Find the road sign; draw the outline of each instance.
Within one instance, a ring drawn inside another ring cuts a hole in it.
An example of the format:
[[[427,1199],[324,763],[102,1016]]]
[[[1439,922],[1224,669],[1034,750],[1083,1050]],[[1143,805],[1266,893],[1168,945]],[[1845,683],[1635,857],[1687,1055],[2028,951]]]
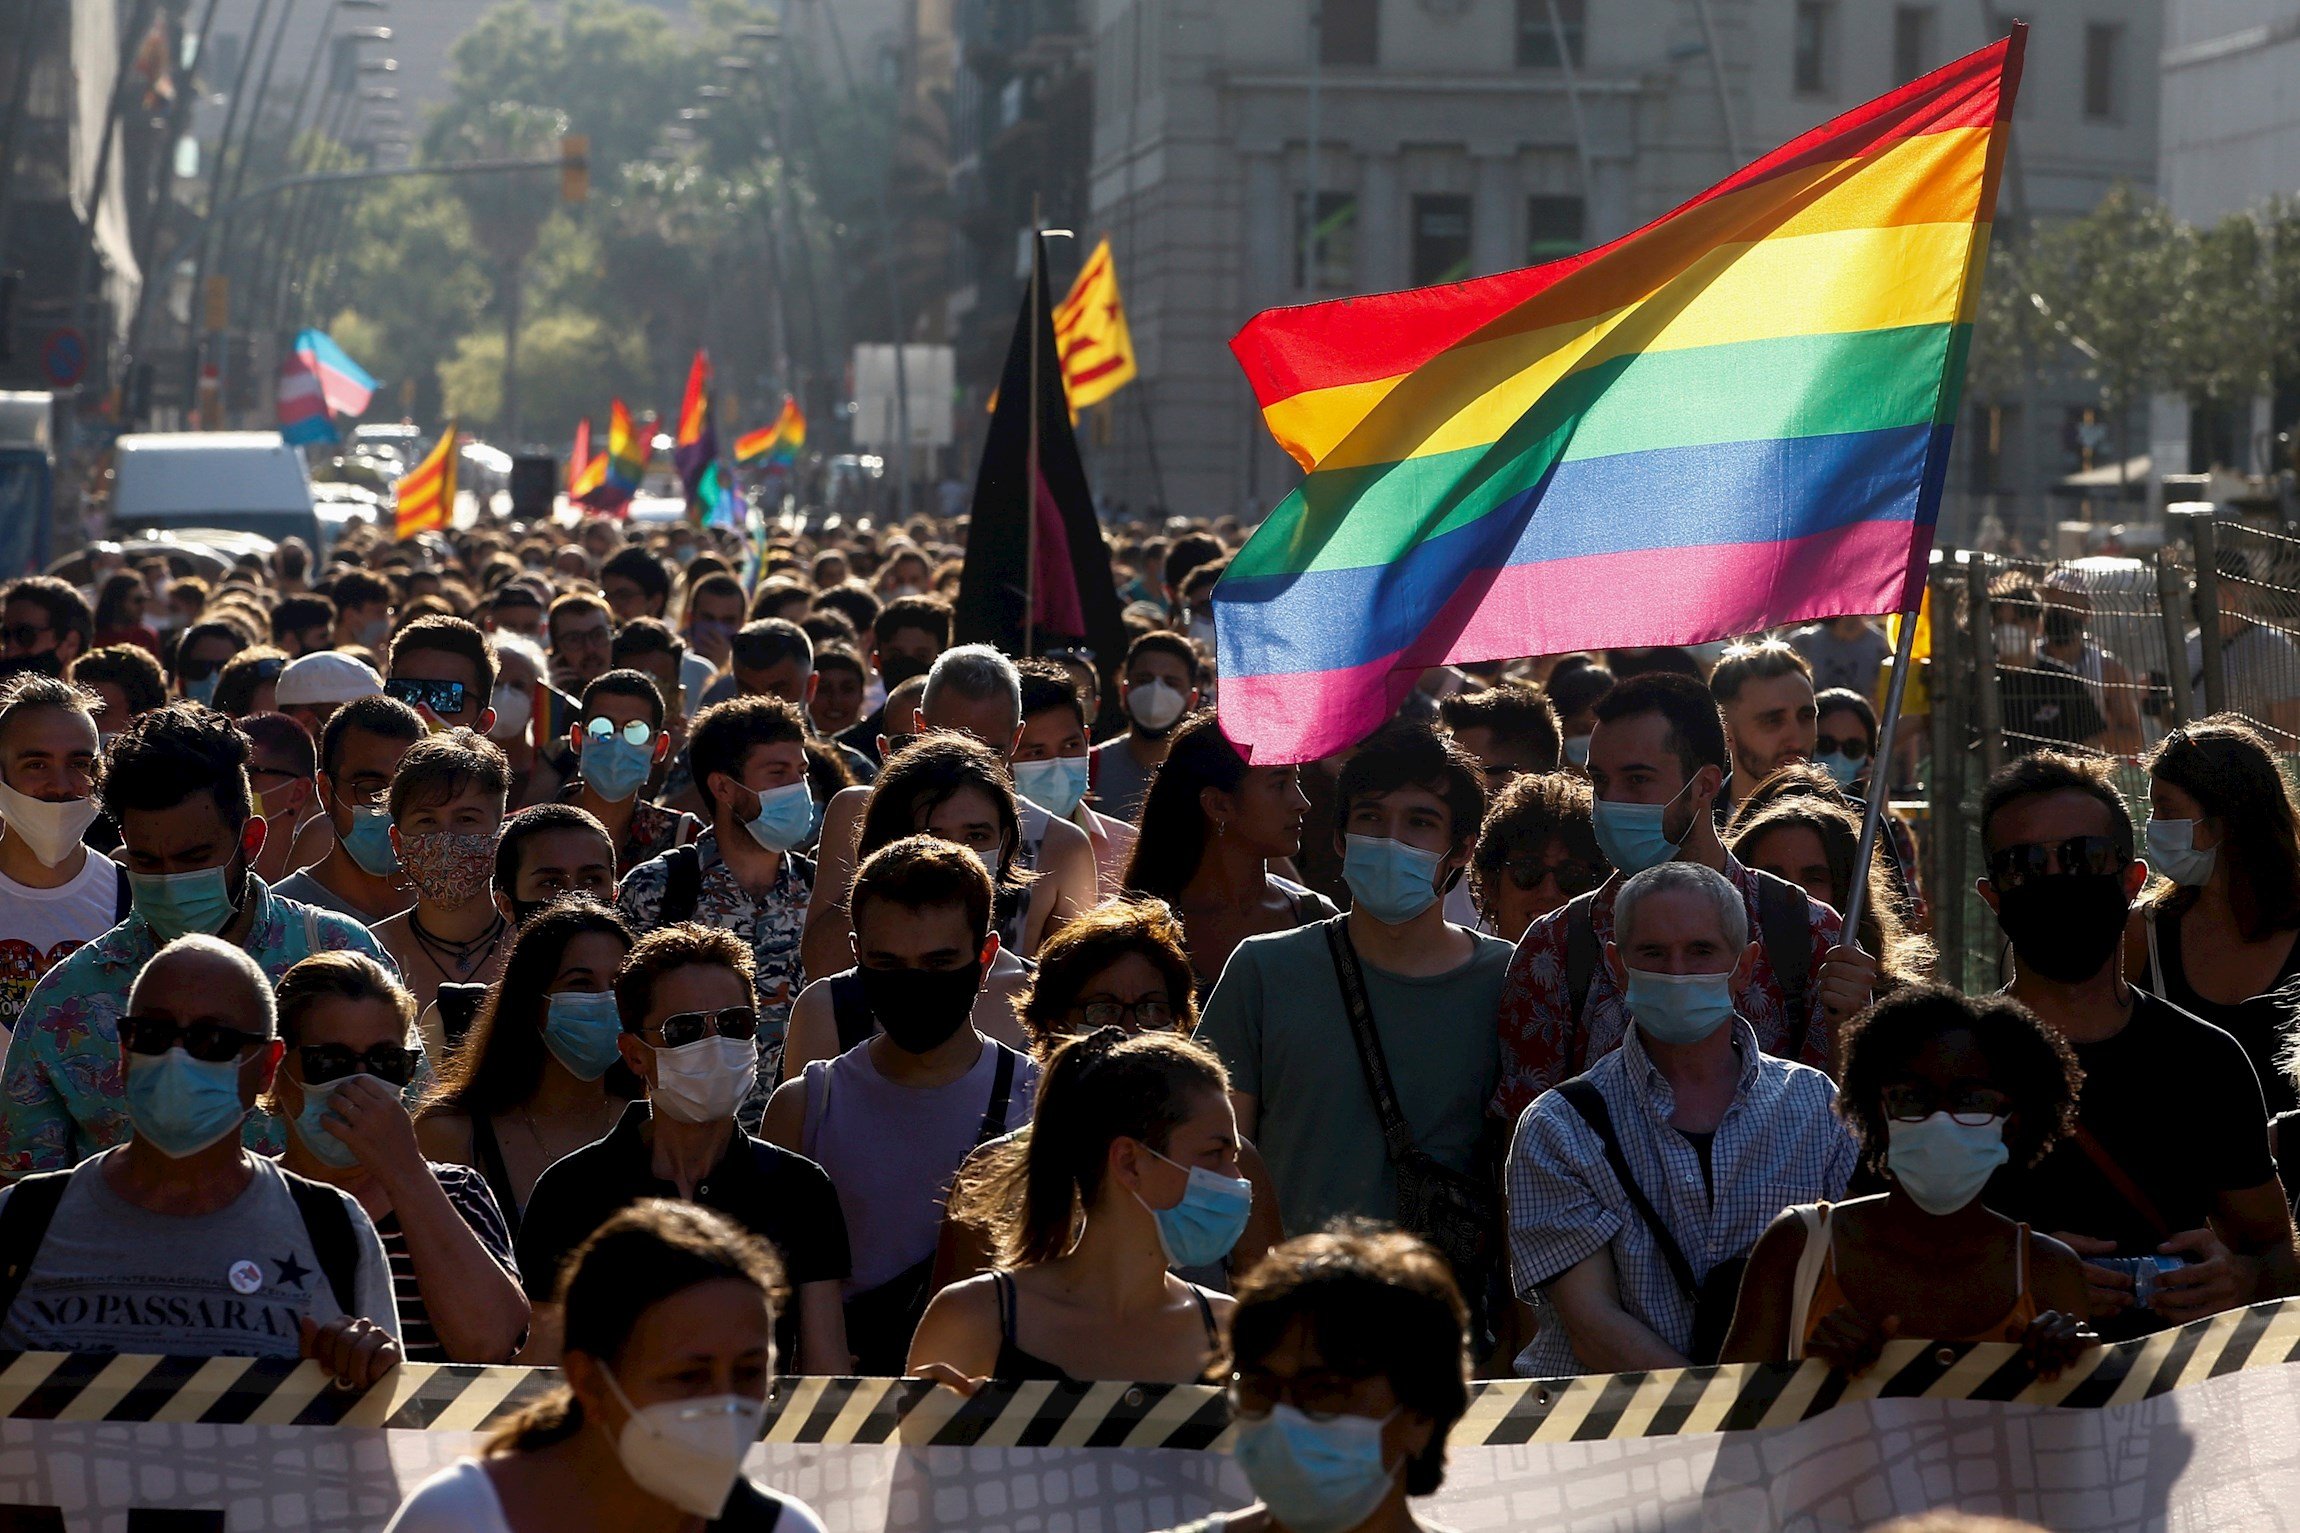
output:
[[[86,370],[87,354],[85,339],[79,330],[65,325],[48,334],[42,348],[42,363],[45,375],[52,384],[58,387],[72,387],[80,381]]]

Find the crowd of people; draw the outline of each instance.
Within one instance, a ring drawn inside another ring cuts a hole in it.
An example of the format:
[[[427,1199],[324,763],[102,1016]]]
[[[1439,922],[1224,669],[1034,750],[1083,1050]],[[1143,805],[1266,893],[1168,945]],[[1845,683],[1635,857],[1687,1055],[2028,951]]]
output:
[[[1249,764],[1218,725],[1210,595],[1241,529],[1183,523],[1115,546],[1129,644],[1015,656],[953,634],[959,526],[847,527],[765,540],[607,519],[527,526],[491,517],[396,544],[358,525],[321,558],[293,540],[212,580],[97,546],[91,588],[30,576],[0,590],[0,1348],[306,1357],[358,1388],[404,1360],[557,1364],[565,1387],[407,1502],[399,1527],[544,1530],[581,1508],[805,1530],[812,1514],[738,1476],[774,1373],[918,1375],[961,1392],[1023,1379],[1226,1382],[1257,1509],[1209,1526],[1409,1529],[1475,1376],[1542,1377],[1813,1356],[1858,1373],[1896,1336],[2013,1342],[2047,1376],[2096,1346],[2300,1290],[2286,1163],[2300,1157],[2300,812],[2263,737],[2232,716],[2177,729],[2150,749],[2144,826],[2095,755],[2029,753],[1986,785],[1981,892],[2011,952],[2004,991],[1971,997],[1934,981],[1919,831],[1887,806],[1907,761],[1879,759],[1884,637],[1860,617],[1700,648],[1619,649],[1426,671],[1387,723],[1341,757],[1295,766]]]

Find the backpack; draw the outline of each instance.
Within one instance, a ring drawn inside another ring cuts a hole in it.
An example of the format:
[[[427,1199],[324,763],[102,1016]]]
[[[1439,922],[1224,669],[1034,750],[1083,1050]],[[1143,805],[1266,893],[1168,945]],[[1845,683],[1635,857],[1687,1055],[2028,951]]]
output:
[[[1802,1055],[1810,1030],[1811,934],[1809,920],[1809,897],[1801,886],[1758,869],[1750,870],[1759,883],[1759,939],[1782,990],[1790,1032],[1779,1057],[1795,1060]],[[1569,1060],[1572,1068],[1586,1067],[1583,1021],[1589,990],[1603,953],[1594,935],[1591,915],[1598,890],[1576,896],[1567,906],[1566,974],[1569,994],[1569,1023],[1575,1048]]]
[[[673,847],[663,855],[666,865],[666,880],[659,920],[663,924],[683,922],[691,918],[699,903],[702,881],[700,853],[693,842]]]
[[[4,1321],[32,1267],[68,1185],[80,1167],[32,1175],[17,1182],[0,1209],[0,1323]],[[343,1195],[332,1187],[275,1167],[287,1184],[339,1311],[357,1316],[357,1275],[361,1250]]]

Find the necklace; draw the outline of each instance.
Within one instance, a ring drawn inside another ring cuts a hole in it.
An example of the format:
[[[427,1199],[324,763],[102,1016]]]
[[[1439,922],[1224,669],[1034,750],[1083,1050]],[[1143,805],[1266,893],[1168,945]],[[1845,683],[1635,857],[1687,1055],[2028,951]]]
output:
[[[443,975],[450,972],[449,963],[453,962],[455,975],[466,975],[491,956],[508,925],[499,913],[487,929],[474,938],[460,943],[437,937],[426,930],[412,909],[409,913],[410,931]]]

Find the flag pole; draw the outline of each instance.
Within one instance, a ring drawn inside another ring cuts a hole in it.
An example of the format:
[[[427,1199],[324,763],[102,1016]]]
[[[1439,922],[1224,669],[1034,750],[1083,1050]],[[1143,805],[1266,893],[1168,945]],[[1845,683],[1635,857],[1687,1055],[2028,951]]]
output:
[[[1023,647],[1025,659],[1034,655],[1037,578],[1037,551],[1036,498],[1040,469],[1040,298],[1043,264],[1043,241],[1038,227],[1041,221],[1038,198],[1033,194],[1032,251],[1029,297],[1029,393],[1025,483],[1023,490],[1026,533],[1025,611],[1023,615]]]
[[[1899,614],[1899,627],[1886,705],[1880,724],[1859,844],[1843,916],[1844,942],[1859,946],[1858,929],[1868,895],[1868,878],[1890,790],[1894,743],[1912,661],[1913,642],[1921,610],[1921,605]]]

